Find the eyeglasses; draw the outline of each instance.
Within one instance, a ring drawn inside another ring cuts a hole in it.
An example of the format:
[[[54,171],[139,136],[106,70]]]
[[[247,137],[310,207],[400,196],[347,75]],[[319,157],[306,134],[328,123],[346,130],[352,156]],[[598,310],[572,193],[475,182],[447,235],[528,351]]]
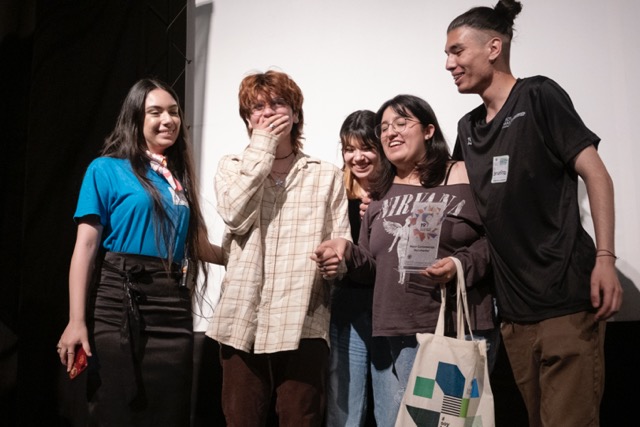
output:
[[[374,129],[375,135],[382,140],[387,137],[388,130],[391,126],[398,133],[402,133],[407,127],[407,122],[412,121],[410,122],[420,123],[417,120],[403,117],[398,117],[389,124],[384,122],[378,125]]]
[[[284,98],[278,97],[279,98],[274,98],[266,102],[259,102],[253,105],[250,112],[254,115],[262,114],[267,106],[268,105],[271,109],[275,111],[289,106]]]

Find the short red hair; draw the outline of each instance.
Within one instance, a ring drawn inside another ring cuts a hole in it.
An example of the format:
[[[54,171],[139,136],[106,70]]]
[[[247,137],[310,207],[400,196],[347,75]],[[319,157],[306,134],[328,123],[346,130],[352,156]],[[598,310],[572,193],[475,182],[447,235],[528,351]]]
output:
[[[270,70],[264,73],[256,73],[248,76],[243,79],[240,85],[239,96],[239,112],[247,128],[250,136],[252,132],[249,125],[249,119],[252,113],[252,109],[257,102],[260,96],[267,100],[275,97],[279,97],[284,99],[287,105],[291,107],[294,115],[297,115],[297,123],[294,123],[291,132],[291,137],[293,148],[296,153],[302,148],[302,136],[304,120],[302,105],[304,99],[301,91],[298,85],[286,73]]]

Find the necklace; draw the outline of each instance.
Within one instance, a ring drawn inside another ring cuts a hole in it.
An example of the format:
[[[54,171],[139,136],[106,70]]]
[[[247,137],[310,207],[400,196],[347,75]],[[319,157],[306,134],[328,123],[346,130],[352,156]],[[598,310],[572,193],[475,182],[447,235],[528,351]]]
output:
[[[271,177],[274,181],[276,186],[280,187],[284,187],[286,177],[288,173],[288,171],[284,171],[284,172],[272,170],[270,174]]]
[[[286,177],[288,173],[288,171],[282,172],[277,171],[273,171],[270,173],[270,177],[274,180],[275,185],[279,187],[284,187]]]
[[[421,178],[419,174],[414,170],[409,173],[409,174],[402,177],[400,177],[397,173],[396,175],[393,182],[396,183],[408,185],[421,185]]]
[[[275,157],[275,160],[281,160],[285,159],[289,157],[294,153],[293,150],[289,153],[289,154],[283,157]]]
[[[286,176],[287,176],[293,163],[292,161],[289,161],[284,171],[280,171],[272,169],[270,173],[271,178],[274,180],[276,186],[280,187],[284,187],[285,183]],[[290,156],[293,154],[293,150],[288,156],[283,157],[283,159]]]

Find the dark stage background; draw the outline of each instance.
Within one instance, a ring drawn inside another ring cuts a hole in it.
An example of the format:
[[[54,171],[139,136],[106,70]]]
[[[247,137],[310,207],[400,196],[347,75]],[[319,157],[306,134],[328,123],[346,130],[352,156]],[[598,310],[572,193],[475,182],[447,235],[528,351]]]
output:
[[[75,225],[72,218],[82,177],[89,162],[96,157],[104,138],[113,127],[121,102],[131,85],[141,77],[156,76],[172,84],[183,101],[185,93],[186,37],[187,31],[186,0],[3,0],[0,6],[0,130],[3,152],[0,167],[0,182],[3,186],[1,231],[0,362],[0,424],[4,426],[81,426],[85,419],[82,378],[70,382],[56,357],[55,345],[68,319],[68,268],[75,237]],[[602,409],[602,426],[627,425],[632,420],[640,393],[636,387],[640,380],[637,367],[639,322],[614,322],[607,326],[607,384]],[[196,337],[193,426],[224,426],[219,407],[220,371],[217,359],[217,345],[199,333]],[[502,350],[492,380],[496,403],[497,424],[504,427],[526,426],[526,417]]]
[[[122,100],[133,83],[141,77],[155,76],[171,84],[184,103],[187,24],[187,0],[3,0],[0,4],[0,119],[3,151],[1,171],[4,191],[2,215],[2,293],[0,299],[0,426],[60,426],[83,425],[86,409],[83,403],[83,378],[70,381],[56,357],[55,345],[68,320],[68,269],[75,238],[75,225],[72,218],[81,181],[87,166],[98,154],[104,138],[113,128]],[[200,335],[196,355],[204,350],[203,339]],[[215,369],[215,350],[211,350],[210,362]],[[213,403],[207,407],[215,409],[215,396],[208,392]],[[200,371],[207,376],[207,368]]]

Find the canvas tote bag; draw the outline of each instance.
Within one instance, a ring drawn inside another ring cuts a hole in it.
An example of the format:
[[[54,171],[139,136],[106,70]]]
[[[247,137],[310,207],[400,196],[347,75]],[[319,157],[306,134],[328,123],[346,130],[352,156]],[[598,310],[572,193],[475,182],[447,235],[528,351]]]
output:
[[[457,267],[457,338],[444,336],[446,286],[441,284],[442,302],[435,333],[416,333],[419,346],[396,422],[395,427],[494,427],[494,402],[488,376],[486,344],[484,340],[465,340],[465,320],[470,332],[470,325],[464,274],[459,260],[451,256]]]

